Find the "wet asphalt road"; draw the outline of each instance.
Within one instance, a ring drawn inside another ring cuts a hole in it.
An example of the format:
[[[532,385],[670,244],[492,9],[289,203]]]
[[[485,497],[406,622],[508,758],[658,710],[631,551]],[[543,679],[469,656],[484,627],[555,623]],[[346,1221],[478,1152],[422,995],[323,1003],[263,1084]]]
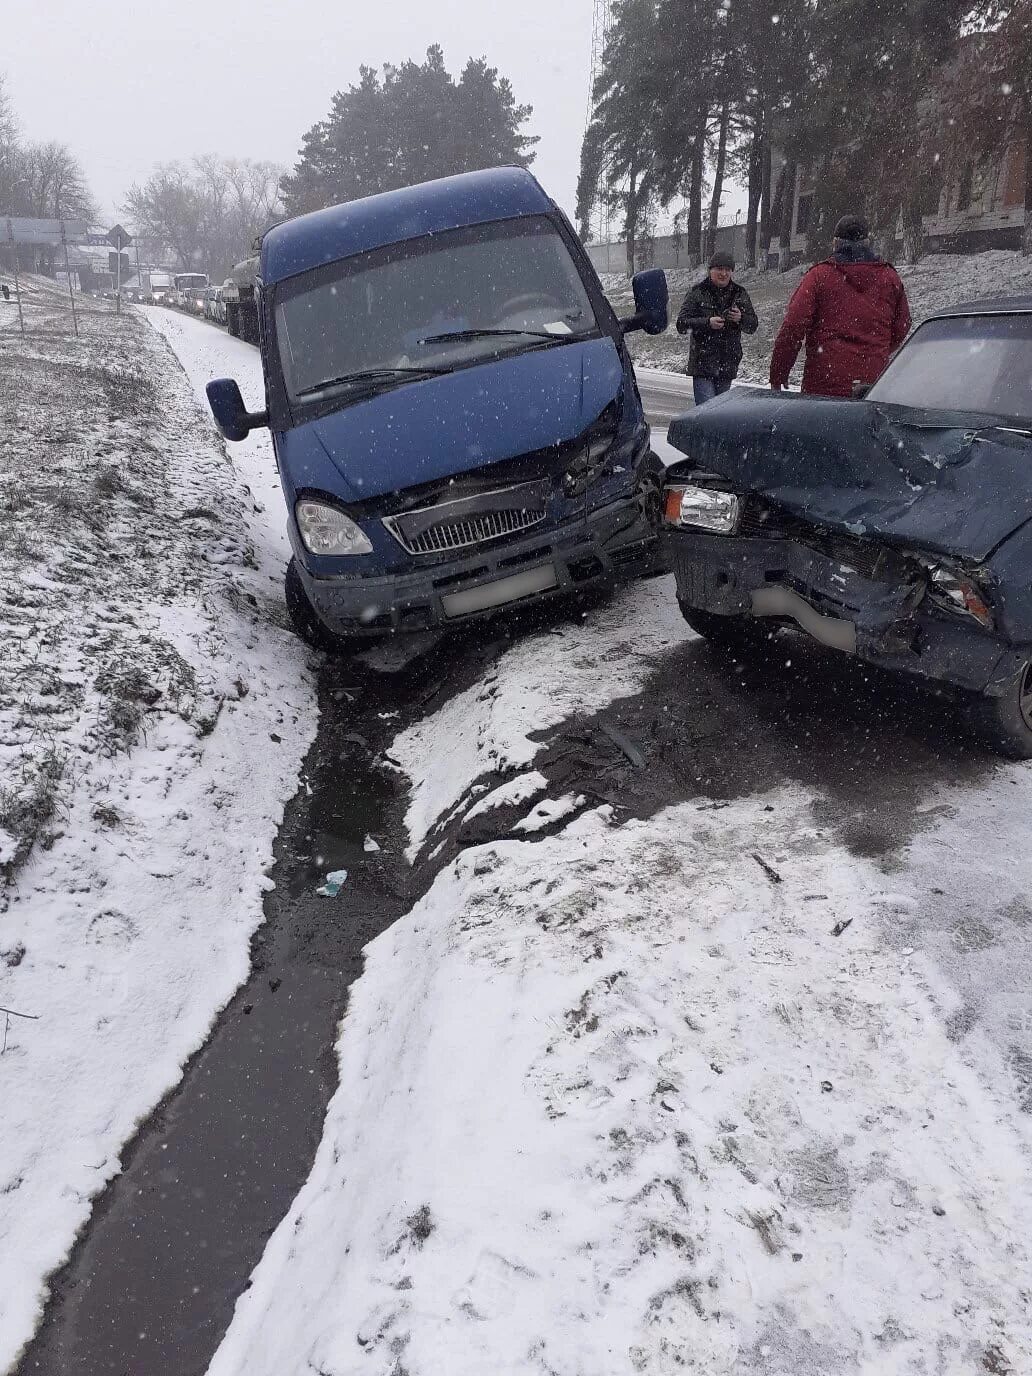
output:
[[[638,366],[635,371],[647,418],[656,431],[656,437],[664,439],[669,422],[694,405],[691,379],[687,376]]]

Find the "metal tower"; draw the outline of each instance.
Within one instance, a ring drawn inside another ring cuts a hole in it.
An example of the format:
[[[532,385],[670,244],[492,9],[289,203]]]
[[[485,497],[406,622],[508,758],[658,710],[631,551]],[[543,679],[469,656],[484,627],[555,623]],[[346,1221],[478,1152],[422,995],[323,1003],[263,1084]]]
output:
[[[594,107],[593,95],[596,81],[601,73],[612,21],[613,0],[594,0],[591,55],[591,66],[585,129],[591,123]],[[595,216],[591,224],[598,242],[607,243],[610,237],[610,211],[603,201],[604,177],[604,167],[601,167],[596,197]]]

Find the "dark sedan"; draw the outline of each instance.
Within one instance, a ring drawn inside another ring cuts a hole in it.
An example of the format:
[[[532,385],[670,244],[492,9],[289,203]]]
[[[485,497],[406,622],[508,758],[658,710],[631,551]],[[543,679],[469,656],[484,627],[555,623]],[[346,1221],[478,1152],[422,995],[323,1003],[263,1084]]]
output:
[[[975,726],[997,751],[1014,758],[1032,758],[1032,297],[977,302],[942,312],[916,328],[867,395],[846,401],[738,388],[671,423],[668,441],[687,457],[667,470],[665,535],[683,614],[697,633],[744,653],[777,626],[794,625],[839,651],[964,692]]]

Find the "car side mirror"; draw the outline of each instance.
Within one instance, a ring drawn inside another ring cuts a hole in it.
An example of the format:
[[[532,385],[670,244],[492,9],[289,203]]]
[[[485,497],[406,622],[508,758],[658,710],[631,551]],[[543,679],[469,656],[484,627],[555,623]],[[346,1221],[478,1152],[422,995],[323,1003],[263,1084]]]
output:
[[[858,400],[866,398],[871,389],[874,384],[858,381],[852,382],[852,398]]]
[[[243,441],[252,429],[266,427],[269,422],[267,411],[252,413],[247,411],[237,382],[233,379],[222,378],[213,380],[206,385],[206,394],[218,429],[225,439],[234,442]]]
[[[624,334],[641,329],[651,335],[662,334],[666,329],[669,321],[668,308],[669,297],[666,275],[662,269],[651,269],[637,274],[631,279],[636,311],[635,315],[621,322],[621,328]]]

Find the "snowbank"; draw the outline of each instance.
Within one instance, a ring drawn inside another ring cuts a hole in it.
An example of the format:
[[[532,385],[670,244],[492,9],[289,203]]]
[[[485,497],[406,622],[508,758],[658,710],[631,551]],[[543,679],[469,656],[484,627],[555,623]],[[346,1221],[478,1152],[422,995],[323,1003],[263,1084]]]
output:
[[[518,823],[456,857],[412,912],[369,946],[339,1039],[340,1080],[311,1177],[270,1243],[208,1375],[479,1376],[485,1372],[606,1376],[635,1372],[888,1374],[958,1376],[975,1369],[1032,1370],[1027,1278],[1032,1264],[1032,1129],[1022,1110],[1022,1062],[1003,1055],[1022,996],[1021,969],[1012,971],[1000,1020],[964,1037],[957,1028],[983,1014],[1006,982],[1003,941],[984,930],[987,891],[1010,922],[1012,960],[1032,869],[1019,835],[1032,790],[1027,770],[1003,765],[980,790],[938,789],[922,802],[925,830],[891,866],[841,849],[810,792],[789,786],[720,806],[693,796],[647,821],[622,824],[610,806],[581,808],[557,835],[524,840]],[[413,778],[412,853],[434,842],[446,820],[522,805],[531,819],[541,811],[540,728],[628,689],[678,641],[671,623],[654,628],[670,589],[642,584],[584,626],[520,642],[501,659],[493,679],[402,735],[393,749]],[[980,941],[977,965],[957,964]]]
[[[71,322],[2,339],[7,443],[0,459],[0,635],[0,816],[5,884],[0,890],[0,1004],[32,1017],[9,1019],[0,1073],[0,1370],[11,1361],[39,1318],[44,1278],[65,1258],[95,1195],[119,1168],[119,1151],[171,1085],[248,969],[249,938],[260,922],[273,838],[315,727],[313,684],[302,648],[281,622],[282,535],[271,529],[258,496],[276,482],[270,454],[253,450],[234,468],[168,348],[137,314],[93,311],[82,316],[80,340],[70,337]]]

